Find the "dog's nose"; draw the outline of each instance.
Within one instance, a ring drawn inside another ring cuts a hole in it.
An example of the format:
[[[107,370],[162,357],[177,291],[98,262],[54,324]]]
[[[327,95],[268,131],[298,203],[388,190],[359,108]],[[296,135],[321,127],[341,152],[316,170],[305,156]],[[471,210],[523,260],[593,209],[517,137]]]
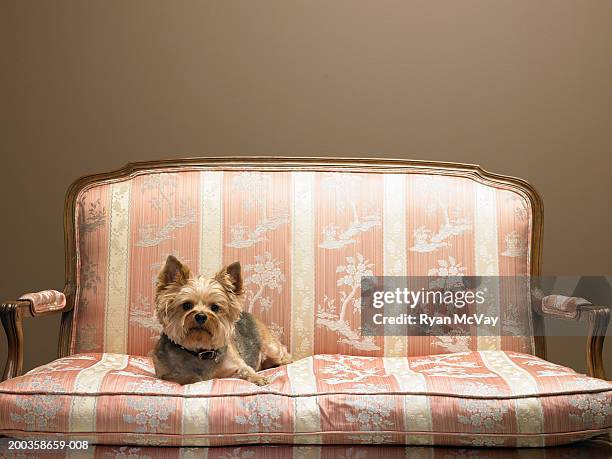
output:
[[[194,317],[195,321],[200,325],[201,325],[207,320],[207,316],[204,314],[196,314]]]

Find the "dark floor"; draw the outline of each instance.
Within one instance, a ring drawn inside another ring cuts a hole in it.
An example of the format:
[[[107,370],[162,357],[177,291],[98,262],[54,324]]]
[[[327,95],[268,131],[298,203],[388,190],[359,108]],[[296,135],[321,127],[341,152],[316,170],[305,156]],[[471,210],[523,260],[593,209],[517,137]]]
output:
[[[249,446],[206,448],[183,448],[124,446],[92,446],[85,450],[44,451],[32,449],[24,450],[9,450],[8,439],[2,438],[0,442],[0,458],[37,458],[41,459],[71,457],[84,458],[137,459],[189,459],[193,458],[228,459],[279,459],[283,458],[306,459],[388,459],[405,458],[428,459],[471,459],[550,458],[563,459],[612,458],[612,447],[609,442],[597,441],[590,441],[562,447],[509,449],[427,447],[375,446],[288,446],[284,445],[274,446]]]

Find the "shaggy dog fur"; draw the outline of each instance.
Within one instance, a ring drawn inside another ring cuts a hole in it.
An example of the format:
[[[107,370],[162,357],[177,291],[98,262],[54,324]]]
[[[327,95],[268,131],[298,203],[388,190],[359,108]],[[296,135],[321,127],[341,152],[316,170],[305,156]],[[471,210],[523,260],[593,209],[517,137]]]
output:
[[[192,276],[189,269],[173,256],[169,256],[158,276],[156,295],[156,316],[164,329],[152,355],[157,376],[163,379],[185,384],[217,378],[232,377],[240,378],[261,386],[268,384],[268,380],[256,371],[290,363],[291,358],[286,349],[271,333],[265,324],[250,313],[242,311],[243,284],[240,262],[235,262],[225,267],[212,278]]]

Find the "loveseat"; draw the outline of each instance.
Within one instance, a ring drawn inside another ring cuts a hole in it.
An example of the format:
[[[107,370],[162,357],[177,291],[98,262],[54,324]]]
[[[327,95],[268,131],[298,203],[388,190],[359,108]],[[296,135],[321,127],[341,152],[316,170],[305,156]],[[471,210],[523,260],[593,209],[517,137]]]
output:
[[[108,445],[226,446],[259,443],[318,444],[374,444],[537,447],[570,443],[608,433],[612,427],[612,385],[606,381],[601,354],[610,311],[580,298],[547,295],[533,308],[530,296],[498,294],[508,313],[528,318],[526,334],[511,336],[365,336],[360,324],[360,279],[368,275],[405,276],[534,276],[540,273],[543,207],[539,195],[525,181],[486,172],[476,166],[414,161],[260,158],[208,158],[134,163],[114,172],[83,177],[70,187],[65,204],[66,282],[64,291],[46,290],[3,303],[0,312],[9,347],[0,393],[0,434],[13,438],[79,440]],[[264,371],[272,384],[260,387],[239,379],[212,380],[184,386],[156,379],[149,354],[161,329],[153,315],[154,279],[167,255],[175,255],[201,274],[211,274],[225,264],[239,260],[244,268],[246,294],[244,308],[260,317],[292,352],[294,363]],[[587,344],[588,376],[547,361],[541,320],[546,315],[569,321],[588,317],[591,329]],[[22,319],[61,313],[58,359],[22,375],[23,344]]]

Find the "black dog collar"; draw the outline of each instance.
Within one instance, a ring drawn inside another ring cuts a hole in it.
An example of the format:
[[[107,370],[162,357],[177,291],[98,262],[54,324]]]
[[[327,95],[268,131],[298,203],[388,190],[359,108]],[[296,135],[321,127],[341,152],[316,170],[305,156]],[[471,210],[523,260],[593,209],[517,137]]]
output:
[[[214,349],[208,349],[197,351],[193,351],[180,346],[182,349],[193,355],[197,357],[201,360],[212,360],[214,359],[216,363],[218,361],[218,357],[219,355],[218,350]]]
[[[194,356],[198,357],[201,360],[213,360],[218,363],[220,355],[219,349],[203,349],[195,351],[186,348],[176,343],[168,338],[168,340],[178,347]]]

